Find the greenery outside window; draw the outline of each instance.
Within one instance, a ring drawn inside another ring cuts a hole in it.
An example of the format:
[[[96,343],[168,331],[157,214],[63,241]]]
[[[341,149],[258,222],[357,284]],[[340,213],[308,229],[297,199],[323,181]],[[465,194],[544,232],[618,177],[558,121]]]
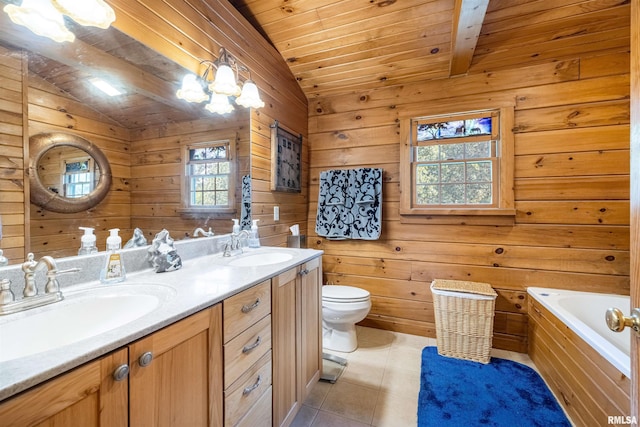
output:
[[[402,149],[401,182],[402,186],[401,215],[492,216],[515,216],[513,197],[513,109],[498,109],[413,118],[403,121],[401,132],[405,142]]]
[[[235,194],[235,168],[234,159],[235,147],[232,140],[222,140],[188,145],[184,147],[183,155],[184,173],[182,197],[183,201],[183,213],[192,214],[199,213],[229,213],[234,212]]]

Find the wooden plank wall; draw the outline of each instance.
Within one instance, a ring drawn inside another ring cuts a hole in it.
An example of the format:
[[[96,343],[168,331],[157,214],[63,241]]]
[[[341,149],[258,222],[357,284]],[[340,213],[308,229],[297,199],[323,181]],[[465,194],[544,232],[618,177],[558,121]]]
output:
[[[117,125],[90,107],[78,102],[57,88],[33,75],[29,75],[28,105],[29,135],[47,132],[61,132],[78,135],[92,142],[102,150],[109,162],[112,174],[112,183],[108,195],[95,207],[83,212],[73,213],[57,213],[46,210],[35,205],[31,205],[30,229],[31,233],[30,250],[38,257],[45,255],[57,257],[75,255],[80,245],[80,238],[83,233],[78,226],[94,227],[99,250],[104,250],[108,229],[120,227],[124,242],[131,233],[130,214],[130,131]]]
[[[260,219],[259,225],[261,244],[273,246],[285,246],[287,242],[287,235],[291,234],[289,228],[295,224],[299,225],[301,235],[307,230],[309,147],[307,134],[306,123],[290,123],[288,116],[280,117],[273,117],[261,111],[252,111],[251,122],[251,142],[252,208],[253,219]],[[302,164],[302,184],[300,193],[276,192],[270,191],[271,169],[272,171],[271,127],[276,119],[284,128],[303,135]],[[280,207],[279,221],[274,220],[274,206]]]
[[[215,117],[188,122],[174,123],[155,128],[137,130],[132,133],[132,148],[131,153],[132,175],[131,186],[132,190],[131,219],[132,226],[141,228],[150,242],[157,232],[165,228],[170,231],[172,238],[177,239],[192,236],[195,228],[200,227],[207,230],[210,226],[217,235],[231,232],[232,223],[231,218],[240,218],[241,177],[249,172],[249,152],[250,148],[249,133],[249,113],[244,110],[227,118]],[[234,156],[238,163],[235,195],[238,209],[234,214],[213,215],[209,218],[196,219],[182,218],[178,210],[181,206],[182,146],[188,143],[202,142],[236,138],[236,152]]]
[[[373,307],[364,325],[434,337],[435,333],[432,299],[428,286],[433,278],[465,279],[492,283],[499,293],[494,331],[494,347],[527,352],[527,319],[526,286],[539,286],[629,294],[629,24],[623,15],[629,13],[629,4],[617,7],[615,20],[602,20],[602,25],[616,25],[614,38],[600,44],[569,44],[553,56],[515,55],[510,51],[490,53],[465,76],[380,89],[324,96],[309,100],[310,180],[309,236],[313,234],[318,196],[318,177],[321,170],[366,167],[384,168],[383,205],[383,233],[379,241],[331,241],[315,237],[310,239],[310,247],[324,250],[325,282],[357,286],[371,291]],[[399,182],[399,121],[410,117],[497,107],[512,106],[515,110],[515,198],[517,213],[514,226],[496,226],[417,223],[398,215],[400,192],[407,184]]]
[[[23,68],[25,63],[21,52],[10,51],[4,47],[0,47],[0,217],[2,221],[2,238],[0,242],[0,248],[11,263],[25,258],[25,239],[28,239],[25,221],[29,205],[25,203],[25,190],[28,191],[28,180],[24,174],[24,166],[28,161],[28,156],[23,147],[25,125],[22,112],[26,108],[24,98]]]

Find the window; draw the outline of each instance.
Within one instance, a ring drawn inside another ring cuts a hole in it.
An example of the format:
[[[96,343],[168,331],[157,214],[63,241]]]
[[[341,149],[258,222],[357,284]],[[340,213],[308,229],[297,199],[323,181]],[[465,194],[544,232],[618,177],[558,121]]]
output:
[[[402,132],[406,142],[402,150],[405,161],[401,167],[401,180],[403,188],[401,203],[401,214],[409,215],[514,215],[513,202],[513,139],[511,132],[512,110],[501,109],[406,119]]]
[[[63,196],[69,198],[77,198],[89,195],[92,191],[94,187],[94,176],[91,158],[85,158],[81,159],[73,159],[63,160],[63,167],[64,173],[62,177]]]
[[[183,161],[185,173],[183,185],[183,207],[182,212],[191,213],[201,212],[216,213],[233,212],[235,198],[234,157],[235,144],[230,140],[217,141],[186,145],[183,152]]]

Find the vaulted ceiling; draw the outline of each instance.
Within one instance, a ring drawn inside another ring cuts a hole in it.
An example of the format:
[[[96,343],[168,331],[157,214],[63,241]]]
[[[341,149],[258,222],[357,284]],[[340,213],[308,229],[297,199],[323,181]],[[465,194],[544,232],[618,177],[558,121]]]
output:
[[[569,59],[578,51],[593,51],[628,46],[629,26],[628,0],[230,0],[233,5],[278,49],[309,99],[333,94],[490,71],[540,62]]]

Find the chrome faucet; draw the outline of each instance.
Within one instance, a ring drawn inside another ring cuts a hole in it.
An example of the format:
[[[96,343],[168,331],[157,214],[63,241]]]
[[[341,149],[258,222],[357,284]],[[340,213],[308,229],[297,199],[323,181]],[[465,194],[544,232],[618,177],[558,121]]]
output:
[[[23,298],[16,301],[13,293],[10,288],[10,281],[5,279],[0,282],[0,315],[13,313],[24,310],[41,306],[63,300],[63,295],[59,288],[58,275],[80,271],[79,267],[65,270],[58,270],[55,260],[49,256],[43,256],[39,261],[35,261],[33,253],[29,253],[27,259],[22,265],[25,283],[23,291]],[[45,285],[43,294],[39,294],[35,279],[35,272],[42,266],[47,267],[47,281]]]
[[[230,240],[225,243],[224,248],[223,257],[229,257],[233,255],[243,254],[241,242],[241,238],[244,237],[248,240],[249,234],[248,230],[243,230],[238,233],[231,233]]]
[[[214,232],[213,232],[211,227],[208,228],[208,231],[204,231],[204,229],[199,227],[194,230],[193,237],[197,237],[200,235],[204,236],[205,237],[209,237],[214,236]]]

